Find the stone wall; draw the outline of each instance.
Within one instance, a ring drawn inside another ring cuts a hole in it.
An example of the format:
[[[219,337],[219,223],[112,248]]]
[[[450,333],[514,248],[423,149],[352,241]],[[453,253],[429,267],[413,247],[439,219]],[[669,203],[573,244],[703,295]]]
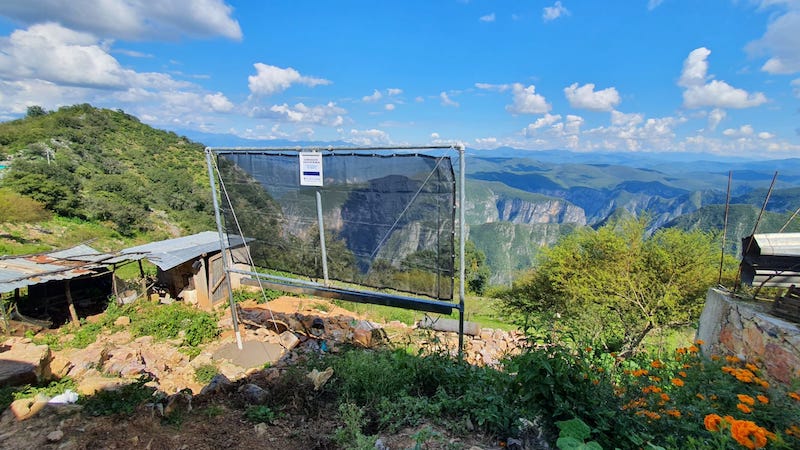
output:
[[[708,291],[705,305],[700,320],[696,338],[706,343],[701,347],[706,357],[713,355],[732,355],[760,366],[770,378],[785,383],[790,383],[792,379],[800,377],[800,325],[772,316],[769,312],[771,304],[737,299],[728,291],[714,288]]]

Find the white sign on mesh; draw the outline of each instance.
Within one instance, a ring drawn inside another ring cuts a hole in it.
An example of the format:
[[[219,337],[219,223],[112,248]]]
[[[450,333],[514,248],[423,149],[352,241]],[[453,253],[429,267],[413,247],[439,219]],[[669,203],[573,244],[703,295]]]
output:
[[[323,186],[323,172],[322,153],[314,152],[299,152],[300,172],[300,186]]]

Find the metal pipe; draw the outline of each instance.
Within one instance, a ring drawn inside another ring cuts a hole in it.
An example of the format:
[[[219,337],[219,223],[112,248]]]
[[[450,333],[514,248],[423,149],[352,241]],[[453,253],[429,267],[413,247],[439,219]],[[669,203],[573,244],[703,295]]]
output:
[[[243,347],[241,334],[239,328],[238,316],[234,299],[230,274],[230,270],[227,259],[227,251],[221,218],[212,161],[212,153],[210,149],[206,147],[206,159],[211,189],[212,199],[219,238],[223,268],[227,282],[232,323],[235,333],[238,349],[242,351]]]
[[[457,148],[459,155],[459,178],[460,182],[459,197],[459,262],[460,260],[459,273],[460,280],[459,287],[459,321],[458,358],[462,360],[463,356],[464,317],[465,303],[465,243],[466,237],[465,232],[466,228],[465,221],[465,203],[466,199],[465,188],[465,172],[466,168],[465,157],[465,146],[460,143]]]
[[[719,270],[718,285],[721,285],[723,269],[723,265],[724,259],[727,228],[729,216],[729,210],[731,190],[732,176],[732,171],[729,171],[725,208],[725,212],[723,230],[721,252]]]
[[[325,240],[324,223],[323,219],[321,193],[316,190],[316,200],[318,224],[319,229],[320,247],[322,262],[323,277],[325,286],[329,286],[326,245]]]
[[[769,188],[763,204],[756,221],[752,232],[751,236],[755,235],[759,224],[763,214],[766,208],[775,184],[778,175],[778,171],[775,171],[774,175]],[[743,249],[742,256],[748,254],[753,242],[756,239],[752,238],[748,242],[747,247]],[[741,273],[741,264],[737,273],[734,288],[734,294],[737,288],[740,281]]]

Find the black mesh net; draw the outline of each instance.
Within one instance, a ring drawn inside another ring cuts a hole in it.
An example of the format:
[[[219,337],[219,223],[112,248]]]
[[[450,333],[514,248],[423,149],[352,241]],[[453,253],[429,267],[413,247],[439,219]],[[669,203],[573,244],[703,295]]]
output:
[[[323,277],[317,202],[319,193],[329,278],[372,288],[386,288],[446,300],[453,299],[455,182],[453,168],[449,157],[414,154],[379,154],[322,152],[322,172],[313,174],[324,186],[301,186],[300,152],[217,151],[220,181],[227,191],[229,202],[224,195],[221,208],[227,233],[234,234],[253,238],[250,250],[256,266],[314,279]]]

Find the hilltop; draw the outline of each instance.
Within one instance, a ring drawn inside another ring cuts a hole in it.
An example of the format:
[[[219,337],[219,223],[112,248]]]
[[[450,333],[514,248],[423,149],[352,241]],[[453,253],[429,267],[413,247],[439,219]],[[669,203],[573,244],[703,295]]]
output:
[[[1,184],[3,197],[19,194],[40,204],[48,211],[61,217],[79,221],[99,222],[125,238],[131,238],[143,233],[153,233],[160,236],[183,234],[211,228],[213,224],[209,184],[202,145],[174,133],[155,129],[142,123],[135,117],[120,110],[101,109],[84,104],[60,108],[52,112],[39,111],[17,120],[0,124],[0,160],[10,161],[8,169],[3,170]],[[4,222],[14,222],[13,209],[4,212]]]

